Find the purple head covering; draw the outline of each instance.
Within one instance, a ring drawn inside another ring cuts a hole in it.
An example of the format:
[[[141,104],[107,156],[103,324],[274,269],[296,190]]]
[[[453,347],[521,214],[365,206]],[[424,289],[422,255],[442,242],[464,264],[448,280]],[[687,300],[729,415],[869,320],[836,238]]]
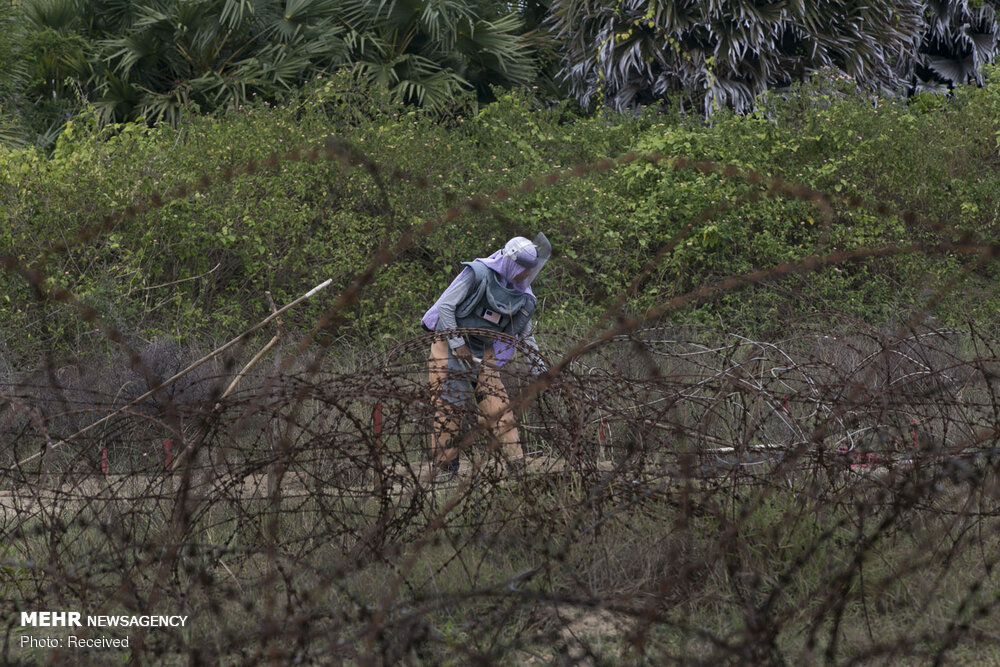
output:
[[[502,249],[496,251],[487,257],[474,260],[484,264],[496,273],[504,283],[519,291],[535,296],[531,288],[531,283],[549,258],[551,247],[545,235],[540,233],[533,242],[524,237],[515,237],[509,240]],[[494,355],[498,365],[502,366],[513,357],[514,346],[496,339],[493,343]],[[422,322],[427,329],[435,331],[439,316],[436,302],[423,316]],[[453,283],[471,269],[466,266]],[[516,280],[526,269],[530,269],[520,280]]]
[[[538,263],[538,251],[534,243],[523,237],[513,237],[504,247],[485,258],[478,258],[474,260],[483,263],[499,275],[504,285],[511,286],[517,290],[535,297],[530,285],[538,271],[529,272],[520,282],[514,280],[528,269],[534,269]]]

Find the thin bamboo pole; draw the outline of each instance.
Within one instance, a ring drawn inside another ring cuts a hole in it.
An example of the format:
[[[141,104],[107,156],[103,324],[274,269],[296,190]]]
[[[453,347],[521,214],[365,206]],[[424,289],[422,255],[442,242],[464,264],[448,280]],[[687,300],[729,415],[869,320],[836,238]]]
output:
[[[49,451],[69,442],[135,406],[181,378],[198,367],[232,347],[249,335],[258,330],[288,310],[306,300],[327,287],[332,283],[332,279],[328,279],[293,301],[265,318],[236,337],[193,363],[170,378],[118,409],[52,445]],[[43,452],[38,452],[18,462],[18,468],[41,456]]]

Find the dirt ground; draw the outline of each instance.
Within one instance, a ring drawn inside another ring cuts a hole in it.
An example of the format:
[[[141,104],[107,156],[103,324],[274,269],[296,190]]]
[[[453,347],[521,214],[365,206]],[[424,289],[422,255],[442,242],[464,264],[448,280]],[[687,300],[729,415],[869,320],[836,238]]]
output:
[[[6,521],[18,516],[30,516],[41,510],[76,510],[90,503],[106,501],[169,500],[177,498],[182,486],[182,475],[178,473],[169,476],[137,475],[118,475],[90,476],[52,486],[40,484],[22,484],[0,492],[0,517]],[[393,485],[390,494],[412,493],[417,484],[423,486],[435,481],[434,488],[444,489],[458,486],[480,472],[494,472],[495,461],[463,459],[458,475],[450,480],[435,480],[436,471],[430,462],[414,462],[408,466],[396,465],[390,475]],[[194,474],[188,488],[188,496],[196,498],[216,497],[265,498],[270,496],[267,474],[259,473],[241,477]],[[315,491],[332,492],[350,490],[364,493],[375,491],[371,481],[352,489],[323,486],[320,479],[298,472],[287,472],[282,476],[280,488],[281,496],[286,499],[306,496]],[[560,474],[573,470],[565,459],[549,457],[536,457],[526,460],[525,475],[534,476]],[[596,469],[605,472],[613,470],[612,462],[599,462]]]

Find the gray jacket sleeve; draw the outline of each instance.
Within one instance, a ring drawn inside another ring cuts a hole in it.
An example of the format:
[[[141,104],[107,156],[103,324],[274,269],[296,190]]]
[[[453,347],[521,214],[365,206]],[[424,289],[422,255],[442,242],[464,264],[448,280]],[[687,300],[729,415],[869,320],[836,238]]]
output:
[[[453,329],[457,327],[456,308],[465,298],[476,283],[473,271],[469,267],[465,267],[456,280],[446,289],[437,302],[438,313],[439,317],[436,329],[441,330]],[[461,336],[448,339],[449,348],[455,349],[467,343]]]

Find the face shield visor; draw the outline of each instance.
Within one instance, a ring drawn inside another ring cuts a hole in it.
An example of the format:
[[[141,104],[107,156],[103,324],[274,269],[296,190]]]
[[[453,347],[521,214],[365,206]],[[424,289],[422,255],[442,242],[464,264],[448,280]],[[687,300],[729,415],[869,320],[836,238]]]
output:
[[[514,262],[519,269],[519,273],[526,270],[523,277],[519,276],[518,284],[529,286],[547,262],[551,255],[551,244],[544,233],[538,233],[532,242],[524,237],[515,237],[509,240],[503,250],[503,255]]]

